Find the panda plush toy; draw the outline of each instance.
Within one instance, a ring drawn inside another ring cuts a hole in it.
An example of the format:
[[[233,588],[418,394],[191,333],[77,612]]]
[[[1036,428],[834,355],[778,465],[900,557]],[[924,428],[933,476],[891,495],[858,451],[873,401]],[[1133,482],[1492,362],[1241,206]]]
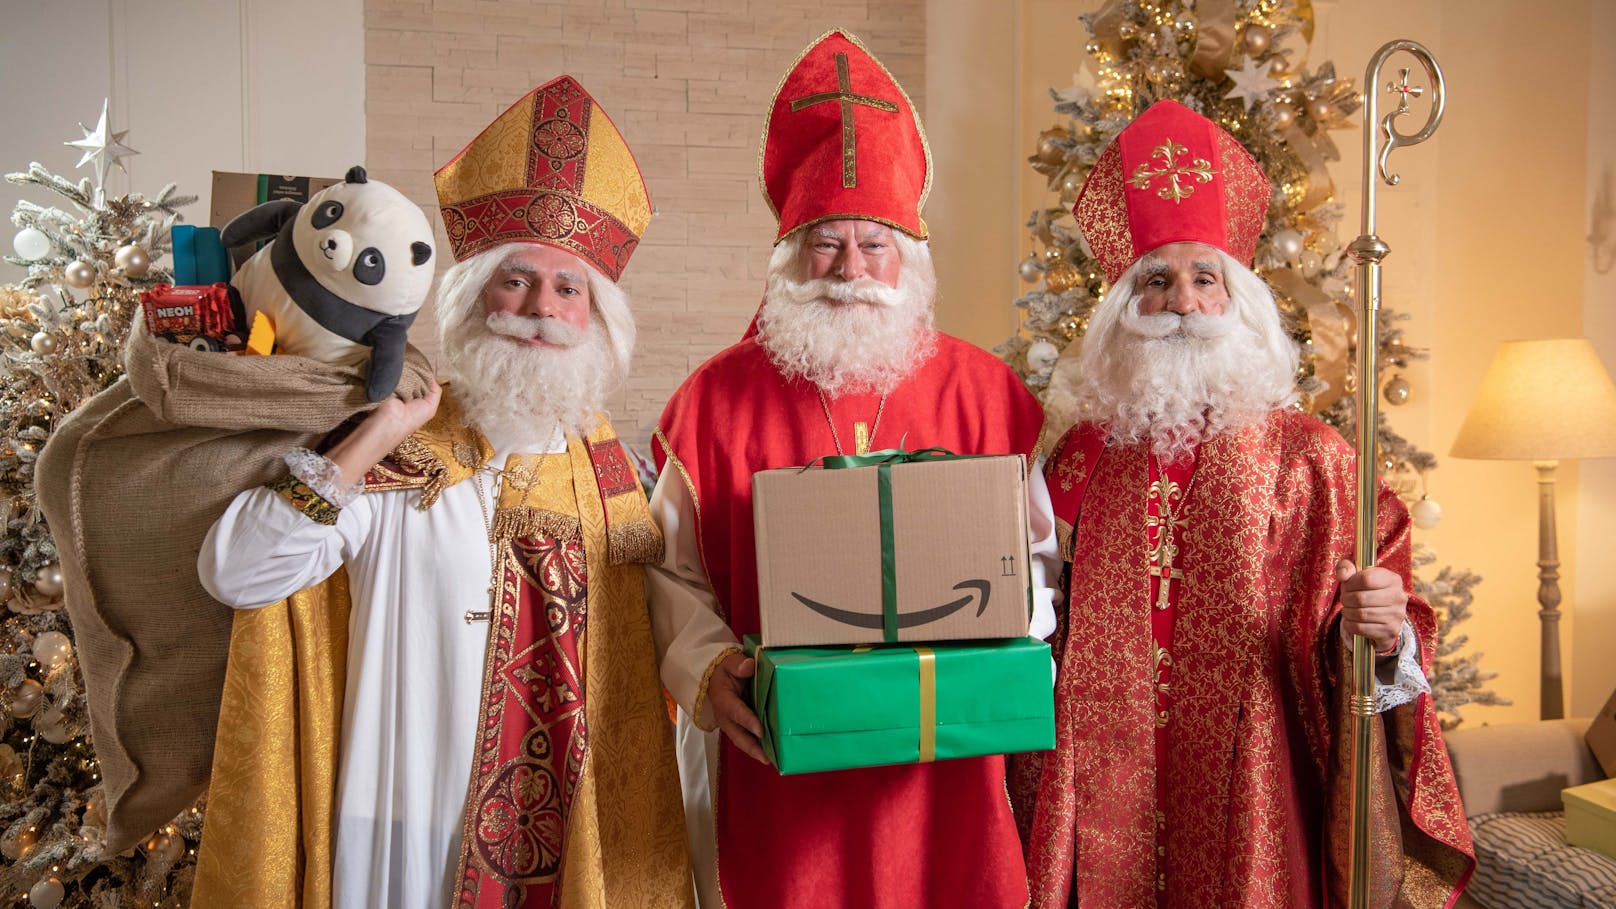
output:
[[[350,168],[344,181],[318,192],[305,204],[283,199],[259,205],[234,219],[224,228],[221,239],[227,248],[259,240],[270,241],[239,269],[230,283],[239,294],[248,324],[261,311],[275,327],[275,353],[303,356],[331,364],[356,365],[370,355],[365,396],[374,403],[391,395],[401,376],[408,329],[425,300],[433,278],[433,232],[421,209],[393,187],[368,179],[363,167]]]

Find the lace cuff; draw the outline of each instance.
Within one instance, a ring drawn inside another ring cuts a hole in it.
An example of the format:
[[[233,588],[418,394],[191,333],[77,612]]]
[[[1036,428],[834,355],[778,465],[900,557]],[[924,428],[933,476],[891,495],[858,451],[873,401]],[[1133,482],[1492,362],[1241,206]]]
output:
[[[1376,662],[1376,674],[1375,697],[1377,714],[1413,702],[1422,694],[1430,694],[1431,688],[1419,662],[1419,642],[1411,624],[1406,619],[1399,635],[1396,654],[1378,658]]]
[[[721,662],[731,655],[744,653],[743,649],[736,647],[730,647],[723,651],[710,662],[700,681],[691,716],[694,723],[704,731],[709,732],[718,727],[716,718],[709,718],[704,723],[703,712],[706,703],[711,677]]]
[[[340,469],[336,463],[317,453],[304,448],[295,448],[285,454],[284,459],[292,475],[332,506],[339,509],[352,503],[364,490],[364,483],[344,484]]]

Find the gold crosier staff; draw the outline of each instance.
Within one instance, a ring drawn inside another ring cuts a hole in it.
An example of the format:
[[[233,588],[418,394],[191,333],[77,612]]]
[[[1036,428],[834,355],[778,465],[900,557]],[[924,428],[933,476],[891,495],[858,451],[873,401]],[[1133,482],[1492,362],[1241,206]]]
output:
[[[1347,247],[1356,264],[1359,311],[1357,338],[1357,481],[1356,560],[1360,570],[1369,568],[1376,560],[1376,504],[1378,488],[1376,439],[1378,316],[1380,301],[1380,263],[1391,248],[1375,234],[1376,190],[1375,169],[1388,185],[1398,185],[1400,177],[1387,171],[1387,158],[1395,148],[1414,145],[1429,139],[1439,124],[1444,112],[1444,83],[1440,68],[1430,51],[1413,40],[1394,40],[1382,46],[1370,60],[1365,76],[1364,159],[1362,234]],[[1375,720],[1374,645],[1366,637],[1355,635],[1351,643],[1353,694],[1351,701],[1353,745],[1349,909],[1367,909],[1370,905],[1370,830],[1372,725]],[[1399,81],[1387,83],[1386,90],[1398,95],[1398,107],[1380,119],[1377,91],[1382,67],[1393,54],[1403,51],[1418,59],[1431,83],[1430,113],[1424,126],[1413,135],[1397,132],[1396,119],[1409,111],[1409,100],[1424,90],[1409,84],[1409,68],[1402,69]]]

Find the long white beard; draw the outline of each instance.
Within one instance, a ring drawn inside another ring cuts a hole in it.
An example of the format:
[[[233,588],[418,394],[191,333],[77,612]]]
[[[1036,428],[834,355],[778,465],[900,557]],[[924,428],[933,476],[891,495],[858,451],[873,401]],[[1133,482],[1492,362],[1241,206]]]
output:
[[[758,323],[758,339],[776,367],[789,379],[801,377],[830,395],[890,392],[937,351],[930,301],[904,284],[894,288],[868,277],[849,282],[821,278],[797,282],[777,273],[770,278]]]
[[[1138,316],[1136,300],[1128,302],[1117,331],[1108,341],[1112,348],[1105,367],[1084,377],[1082,418],[1110,425],[1110,440],[1123,445],[1148,441],[1157,457],[1170,464],[1203,442],[1261,421],[1278,405],[1267,386],[1252,380],[1253,364],[1268,361],[1261,337],[1231,314],[1213,316],[1200,313]]]
[[[557,429],[578,435],[590,431],[606,397],[622,380],[605,332],[594,317],[582,331],[555,320],[496,313],[482,319],[478,308],[445,338],[445,369],[452,383],[451,390],[473,426],[520,448],[533,449],[552,441]],[[513,342],[512,338],[540,337],[560,347],[534,347]]]

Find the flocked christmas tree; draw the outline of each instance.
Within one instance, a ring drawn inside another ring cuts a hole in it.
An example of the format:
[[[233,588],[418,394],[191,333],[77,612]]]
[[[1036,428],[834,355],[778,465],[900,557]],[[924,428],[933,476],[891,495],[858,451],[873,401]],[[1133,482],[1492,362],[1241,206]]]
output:
[[[96,758],[87,734],[86,702],[69,620],[62,602],[62,578],[55,544],[38,507],[33,476],[38,453],[62,418],[122,375],[122,345],[144,289],[173,278],[154,262],[168,249],[170,228],[193,197],[178,197],[171,183],[150,199],[135,193],[107,199],[103,187],[110,168],[135,152],[122,143],[126,132],[109,133],[105,106],[97,127],[69,144],[84,151],[80,166],[92,165],[95,177],[74,182],[33,163],[25,173],[7,174],[9,183],[51,191],[70,207],[48,207],[21,200],[12,214],[15,255],[5,259],[29,270],[21,284],[0,286],[0,590],[0,858],[0,904],[53,907],[181,906],[186,902],[201,824],[201,808],[189,809],[134,850],[110,856],[101,847],[105,821]]]
[[[1124,126],[1158,99],[1174,99],[1216,121],[1254,154],[1274,187],[1253,268],[1269,282],[1303,357],[1297,378],[1303,406],[1354,439],[1352,264],[1337,230],[1343,217],[1326,165],[1339,157],[1329,131],[1352,126],[1361,102],[1352,80],[1337,78],[1333,63],[1306,66],[1313,25],[1309,0],[1111,0],[1082,20],[1090,38],[1086,47],[1093,83],[1051,92],[1060,122],[1043,131],[1029,163],[1056,197],[1028,219],[1035,250],[1018,266],[1021,279],[1035,286],[1014,302],[1022,311],[1020,332],[995,349],[1042,399],[1056,426],[1069,425],[1075,356],[1093,310],[1108,286],[1071,216],[1071,206],[1100,153]],[[1468,571],[1442,568],[1433,581],[1419,571],[1435,559],[1417,545],[1415,589],[1435,607],[1440,625],[1432,681],[1435,704],[1450,729],[1464,704],[1508,704],[1484,685],[1495,676],[1479,669],[1480,654],[1459,654],[1466,639],[1452,632],[1468,615],[1472,587],[1481,579]],[[1382,411],[1376,451],[1382,474],[1411,505],[1415,526],[1429,528],[1441,517],[1437,504],[1420,494],[1436,460],[1391,429]],[[1367,386],[1394,407],[1407,401],[1411,386],[1397,371],[1427,354],[1405,343],[1401,314],[1382,310],[1378,342],[1383,373]]]

